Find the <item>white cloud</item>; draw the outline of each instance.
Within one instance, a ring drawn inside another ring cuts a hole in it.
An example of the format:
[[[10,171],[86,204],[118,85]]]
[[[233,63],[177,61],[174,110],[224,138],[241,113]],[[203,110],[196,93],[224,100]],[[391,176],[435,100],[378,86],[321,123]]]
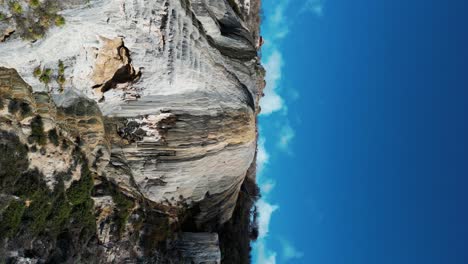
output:
[[[283,58],[279,48],[280,40],[286,37],[289,32],[289,19],[285,16],[285,12],[289,4],[290,0],[283,0],[278,2],[270,16],[267,16],[264,33],[265,33],[265,44],[263,48],[264,54],[266,54],[266,60],[264,60],[264,65],[266,72],[266,86],[264,92],[265,95],[260,102],[261,110],[262,108],[261,115],[269,115],[284,108],[284,100],[278,92],[279,84],[281,80],[283,64]]]
[[[255,263],[260,264],[276,264],[276,259],[277,253],[275,252],[270,251],[266,248],[265,241],[263,240],[259,240],[255,245],[256,247],[257,255]]]
[[[260,188],[263,195],[267,195],[268,194],[273,190],[276,185],[276,181],[275,183],[274,181],[270,179],[265,182],[260,184]]]
[[[258,141],[257,160],[256,159],[257,167],[257,174],[260,175],[261,175],[266,164],[268,163],[269,159],[269,154],[266,149],[265,146],[265,139],[262,137],[260,137]]]
[[[260,102],[261,110],[261,115],[267,116],[272,114],[281,110],[284,115],[279,115],[280,120],[286,121],[284,127],[280,132],[278,146],[282,149],[288,150],[288,146],[296,134],[285,117],[287,110],[287,105],[281,94],[281,85],[284,62],[280,46],[283,39],[287,37],[290,27],[293,22],[291,17],[286,16],[286,11],[289,6],[290,0],[277,0],[273,9],[268,16],[263,25],[263,32],[265,39],[265,43],[262,50],[264,56],[262,60],[266,71],[266,86],[264,92],[264,96]],[[259,236],[257,242],[253,245],[255,253],[254,263],[259,264],[276,264],[277,256],[277,252],[268,249],[267,245],[270,221],[273,213],[279,209],[279,206],[269,202],[267,197],[275,187],[275,182],[263,175],[264,169],[269,163],[270,156],[266,148],[264,135],[260,129],[260,135],[258,143],[257,164],[258,181],[263,197],[256,204],[259,215],[258,218]],[[301,253],[290,246],[286,251],[288,258],[298,257]]]
[[[268,37],[274,39],[282,39],[288,34],[289,30],[289,19],[285,16],[285,12],[289,4],[290,0],[280,0],[273,11],[270,16],[267,16],[266,26],[268,27],[269,31]]]
[[[295,132],[288,122],[281,128],[280,135],[280,137],[278,142],[278,146],[279,148],[288,152],[290,152],[289,147],[289,145],[292,140],[295,136]]]
[[[254,263],[261,264],[276,264],[276,259],[277,253],[268,249],[266,244],[267,242],[265,238],[268,236],[270,220],[272,215],[275,211],[279,209],[279,206],[270,203],[266,201],[265,197],[258,200],[256,204],[259,215],[258,222],[259,232],[259,236],[257,241],[254,246],[256,253],[256,258]],[[274,187],[274,183],[270,182],[267,182],[263,185],[261,185],[262,192],[264,195],[269,193]]]
[[[323,16],[324,8],[324,1],[322,0],[308,0],[304,5],[301,11],[304,12],[311,12],[316,15],[316,16],[321,17]]]
[[[284,105],[284,101],[278,93],[278,89],[279,83],[281,79],[282,74],[283,60],[282,55],[276,48],[266,60],[265,64],[266,76],[266,86],[264,91],[265,95],[260,102],[261,110],[262,108],[261,114],[268,115],[272,113],[282,109]]]
[[[289,241],[285,240],[281,240],[282,248],[282,256],[285,261],[302,258],[304,255],[304,253],[303,252],[296,249]]]
[[[256,204],[258,212],[259,212],[258,222],[259,230],[259,238],[263,238],[267,236],[269,231],[269,226],[271,218],[272,213],[278,210],[279,206],[271,204],[264,199],[260,199]]]

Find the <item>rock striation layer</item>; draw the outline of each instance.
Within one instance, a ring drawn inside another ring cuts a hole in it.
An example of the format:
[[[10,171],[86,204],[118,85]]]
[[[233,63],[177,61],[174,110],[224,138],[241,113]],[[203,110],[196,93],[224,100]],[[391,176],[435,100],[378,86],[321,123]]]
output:
[[[259,0],[104,0],[20,1],[0,3],[0,34],[0,78],[0,172],[2,203],[0,207],[0,221],[4,227],[1,244],[0,260],[39,263],[87,262],[95,263],[248,263],[248,252],[242,251],[243,258],[230,256],[237,254],[226,241],[235,230],[249,238],[242,243],[247,249],[254,224],[250,222],[253,203],[259,194],[255,184],[255,162],[257,139],[256,117],[260,110],[259,102],[264,84],[264,72],[259,59]],[[35,209],[43,213],[40,222],[32,217]],[[24,191],[31,180],[35,187]]]

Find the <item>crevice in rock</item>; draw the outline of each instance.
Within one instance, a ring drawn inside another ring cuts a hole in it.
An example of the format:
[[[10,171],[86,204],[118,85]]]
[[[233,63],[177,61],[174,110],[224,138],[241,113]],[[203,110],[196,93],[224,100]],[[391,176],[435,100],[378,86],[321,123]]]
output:
[[[0,42],[5,42],[12,34],[16,32],[17,31],[13,29],[9,29],[5,31],[2,37],[0,37]]]

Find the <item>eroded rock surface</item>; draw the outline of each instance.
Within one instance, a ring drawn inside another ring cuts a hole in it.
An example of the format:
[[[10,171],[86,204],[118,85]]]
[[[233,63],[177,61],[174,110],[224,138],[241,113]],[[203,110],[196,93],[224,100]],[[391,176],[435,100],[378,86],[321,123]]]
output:
[[[253,202],[259,194],[255,184],[255,164],[257,133],[256,117],[264,83],[264,72],[259,62],[259,0],[140,0],[108,0],[94,1],[66,0],[54,3],[45,1],[16,1],[20,7],[6,3],[0,4],[0,29],[6,32],[0,39],[0,113],[1,181],[0,192],[6,202],[0,207],[1,221],[6,228],[2,240],[0,256],[7,261],[69,262],[80,261],[106,263],[245,263],[249,262],[248,251],[236,252],[227,241],[235,229],[249,238],[238,240],[248,249],[252,227],[250,223]],[[33,36],[23,26],[35,19],[40,20],[40,29],[32,28]],[[25,179],[32,178],[36,189],[21,192]],[[43,209],[40,224],[31,219],[31,210]],[[233,260],[230,255],[247,255]]]

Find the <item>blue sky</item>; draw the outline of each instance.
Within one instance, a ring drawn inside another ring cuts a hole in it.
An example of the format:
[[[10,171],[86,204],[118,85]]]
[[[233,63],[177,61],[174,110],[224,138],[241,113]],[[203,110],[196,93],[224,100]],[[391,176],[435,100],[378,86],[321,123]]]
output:
[[[329,264],[417,264],[468,264],[468,123],[468,30],[468,3],[463,1],[381,0],[263,0],[264,18],[262,33],[266,41],[262,51],[262,59],[267,71],[265,96],[261,103],[258,181],[263,192],[263,199],[257,204],[260,211],[260,237],[254,246],[253,262],[257,264],[288,263]]]

